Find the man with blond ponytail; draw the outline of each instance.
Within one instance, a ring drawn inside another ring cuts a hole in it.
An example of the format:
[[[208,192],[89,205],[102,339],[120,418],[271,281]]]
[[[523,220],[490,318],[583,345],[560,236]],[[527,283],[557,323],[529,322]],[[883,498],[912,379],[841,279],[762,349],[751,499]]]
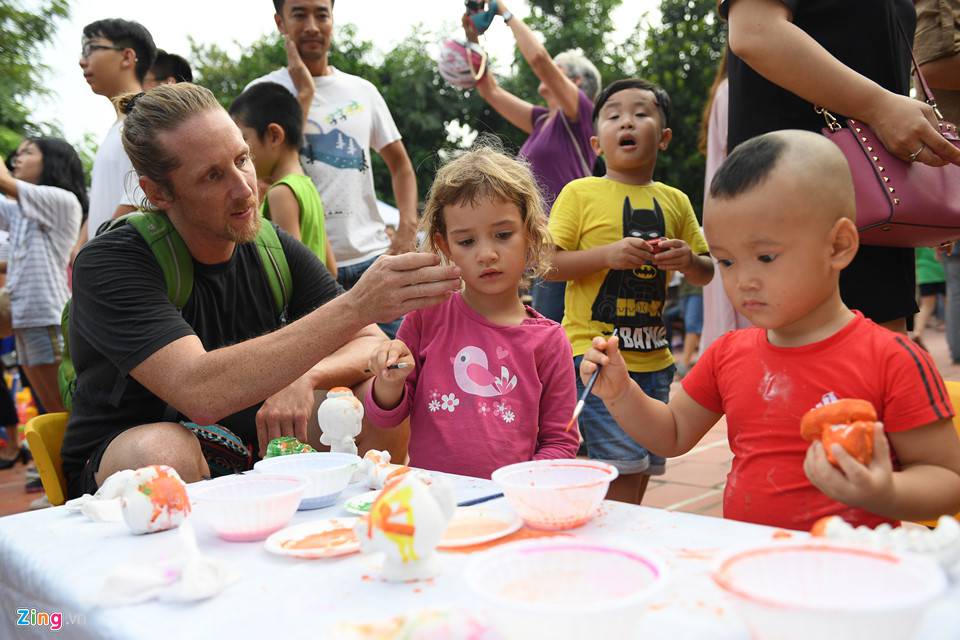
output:
[[[166,216],[189,252],[194,273],[192,293],[180,310],[169,300],[164,275],[148,244],[132,225],[120,225],[86,244],[75,264],[69,343],[77,374],[72,413],[61,452],[70,497],[95,490],[112,472],[152,464],[170,464],[188,483],[218,473],[196,425],[214,425],[216,433],[239,441],[255,460],[270,439],[284,434],[317,443],[314,390],[344,385],[364,394],[369,381],[364,371],[369,353],[384,336],[374,323],[391,321],[407,312],[441,302],[460,285],[458,268],[442,266],[433,254],[409,254],[381,257],[346,294],[312,252],[281,230],[276,231],[292,277],[292,293],[285,318],[277,315],[255,239],[261,223],[254,166],[239,129],[207,89],[183,82],[120,98],[116,104],[126,115],[122,141],[152,208]]]

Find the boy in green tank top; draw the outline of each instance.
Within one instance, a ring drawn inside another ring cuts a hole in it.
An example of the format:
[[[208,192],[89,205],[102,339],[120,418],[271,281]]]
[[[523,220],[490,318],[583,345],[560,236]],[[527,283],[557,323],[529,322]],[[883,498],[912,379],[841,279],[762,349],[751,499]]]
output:
[[[270,184],[261,205],[261,214],[298,239],[317,255],[331,273],[336,276],[336,264],[324,224],[324,210],[318,193],[312,181],[303,171],[300,164],[299,147],[303,129],[303,112],[296,98],[281,85],[274,83],[261,83],[252,87],[239,96],[230,106],[229,112],[241,131],[245,142],[250,146],[259,182]]]

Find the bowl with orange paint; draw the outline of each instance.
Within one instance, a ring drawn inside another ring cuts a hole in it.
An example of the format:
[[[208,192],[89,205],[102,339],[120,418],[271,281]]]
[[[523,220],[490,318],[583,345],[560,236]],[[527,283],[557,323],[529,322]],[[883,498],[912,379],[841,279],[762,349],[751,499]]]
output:
[[[730,551],[718,558],[712,573],[713,580],[735,605],[755,638],[767,640],[808,640],[812,638],[869,638],[873,640],[904,640],[911,638],[924,612],[947,588],[947,581],[941,569],[929,558],[842,544],[806,540],[773,542]]]
[[[194,502],[194,513],[214,530],[224,540],[241,542],[262,540],[286,525],[296,512],[308,483],[300,477],[275,474],[251,473],[247,474],[227,476],[209,481],[190,492]]]
[[[547,530],[566,530],[584,525],[596,514],[606,494],[609,485],[618,475],[617,469],[611,465],[598,461],[577,459],[559,459],[555,460],[540,460],[518,463],[499,468],[490,477],[501,489],[510,505],[529,527]]]
[[[620,639],[637,637],[645,604],[668,583],[668,566],[652,552],[633,546],[601,544],[565,536],[508,543],[474,556],[467,565],[464,578],[487,618],[509,639],[547,638],[558,640],[589,638]]]

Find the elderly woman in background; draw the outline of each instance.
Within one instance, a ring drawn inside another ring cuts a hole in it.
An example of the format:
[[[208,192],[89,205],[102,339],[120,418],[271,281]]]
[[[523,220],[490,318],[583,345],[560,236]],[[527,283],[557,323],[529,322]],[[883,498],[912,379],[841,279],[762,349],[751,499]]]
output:
[[[538,92],[546,103],[546,107],[535,105],[510,93],[498,85],[492,73],[487,73],[478,81],[477,89],[482,98],[506,120],[529,135],[519,152],[528,162],[541,187],[548,211],[563,187],[572,180],[591,175],[596,156],[589,142],[593,132],[593,102],[602,87],[599,71],[585,56],[574,50],[564,52],[553,58],[523,21],[512,14],[503,2],[498,2],[497,12],[514,35],[520,52],[540,81]],[[543,315],[558,322],[562,320],[565,282],[544,282],[536,283],[533,293],[533,305]],[[478,33],[468,14],[463,15],[464,30],[468,40],[478,42]]]

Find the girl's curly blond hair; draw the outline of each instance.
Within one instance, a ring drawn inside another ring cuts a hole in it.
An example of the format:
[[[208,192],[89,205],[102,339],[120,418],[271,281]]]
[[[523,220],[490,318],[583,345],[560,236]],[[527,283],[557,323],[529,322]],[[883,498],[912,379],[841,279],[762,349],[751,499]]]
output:
[[[528,164],[521,159],[512,158],[504,153],[496,140],[484,139],[469,150],[458,152],[440,168],[430,189],[419,229],[424,235],[421,250],[434,252],[447,262],[435,238],[436,233],[445,238],[447,232],[444,215],[444,207],[450,205],[473,205],[486,198],[511,202],[519,209],[527,238],[526,270],[522,284],[527,285],[532,277],[541,277],[550,269],[553,243],[547,228],[547,218],[542,196]]]

